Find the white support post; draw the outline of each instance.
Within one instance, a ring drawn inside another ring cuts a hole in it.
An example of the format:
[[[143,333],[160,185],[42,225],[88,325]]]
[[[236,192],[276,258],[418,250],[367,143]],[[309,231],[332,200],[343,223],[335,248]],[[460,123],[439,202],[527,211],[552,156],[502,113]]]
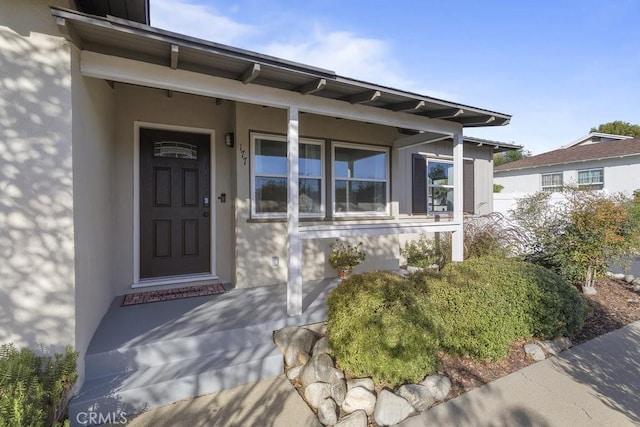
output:
[[[288,248],[287,304],[287,312],[289,316],[297,316],[302,314],[302,282],[301,259],[302,255],[299,226],[299,168],[298,164],[299,152],[299,113],[298,108],[294,106],[290,106],[288,110],[288,131],[287,135],[288,159],[288,193],[287,216]]]
[[[452,261],[459,262],[463,260],[464,256],[463,210],[464,197],[463,180],[463,134],[461,129],[454,134],[453,143],[453,162],[454,184],[454,209],[453,216],[454,222],[459,223],[458,230],[452,233]]]

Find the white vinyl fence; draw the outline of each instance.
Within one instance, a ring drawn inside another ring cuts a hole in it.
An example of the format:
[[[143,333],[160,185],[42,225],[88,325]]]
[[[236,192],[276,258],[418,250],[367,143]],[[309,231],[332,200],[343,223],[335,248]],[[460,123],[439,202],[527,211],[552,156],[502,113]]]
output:
[[[517,200],[524,197],[532,195],[532,193],[493,193],[493,210],[502,214],[508,218],[510,217],[510,211],[515,208]],[[551,203],[560,203],[566,201],[566,196],[562,193],[551,193]]]

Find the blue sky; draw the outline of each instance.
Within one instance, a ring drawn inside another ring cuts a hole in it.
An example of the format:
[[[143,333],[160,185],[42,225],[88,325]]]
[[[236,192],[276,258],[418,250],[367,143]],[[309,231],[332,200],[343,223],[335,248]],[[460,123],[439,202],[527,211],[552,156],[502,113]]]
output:
[[[511,124],[505,127],[467,130],[468,135],[521,144],[536,154],[560,147],[588,133],[591,127],[616,119],[640,124],[640,0],[476,1],[370,1],[329,0],[279,1],[151,0],[151,24],[157,27],[329,69],[338,74],[514,115]]]

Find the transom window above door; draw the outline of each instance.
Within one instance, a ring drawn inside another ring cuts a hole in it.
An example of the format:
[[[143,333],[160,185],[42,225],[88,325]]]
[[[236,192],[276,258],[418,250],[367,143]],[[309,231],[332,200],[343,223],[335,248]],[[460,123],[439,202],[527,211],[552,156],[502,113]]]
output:
[[[287,210],[287,184],[288,180],[287,151],[287,142],[285,136],[262,134],[251,134],[251,213],[253,218],[285,218]],[[325,213],[324,168],[324,141],[301,138],[299,146],[299,217],[323,217]]]

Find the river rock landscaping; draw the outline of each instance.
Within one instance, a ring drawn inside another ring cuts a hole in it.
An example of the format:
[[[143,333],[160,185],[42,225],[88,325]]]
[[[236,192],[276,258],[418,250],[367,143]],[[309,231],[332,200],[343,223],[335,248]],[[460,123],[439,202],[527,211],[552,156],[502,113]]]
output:
[[[372,378],[353,378],[336,366],[329,344],[326,323],[297,327],[290,327],[274,332],[274,342],[283,353],[286,375],[315,413],[322,425],[349,426],[391,426],[447,400],[543,359],[554,355],[570,347],[572,343],[565,337],[549,340],[520,340],[513,343],[507,356],[497,361],[479,360],[466,356],[455,356],[442,351],[438,355],[440,366],[437,374],[427,376],[421,382],[404,384],[393,389],[376,385]],[[609,274],[598,282],[598,294],[583,297],[592,309],[583,328],[574,338],[576,345],[640,319],[640,298],[633,282],[637,278],[623,277]]]

